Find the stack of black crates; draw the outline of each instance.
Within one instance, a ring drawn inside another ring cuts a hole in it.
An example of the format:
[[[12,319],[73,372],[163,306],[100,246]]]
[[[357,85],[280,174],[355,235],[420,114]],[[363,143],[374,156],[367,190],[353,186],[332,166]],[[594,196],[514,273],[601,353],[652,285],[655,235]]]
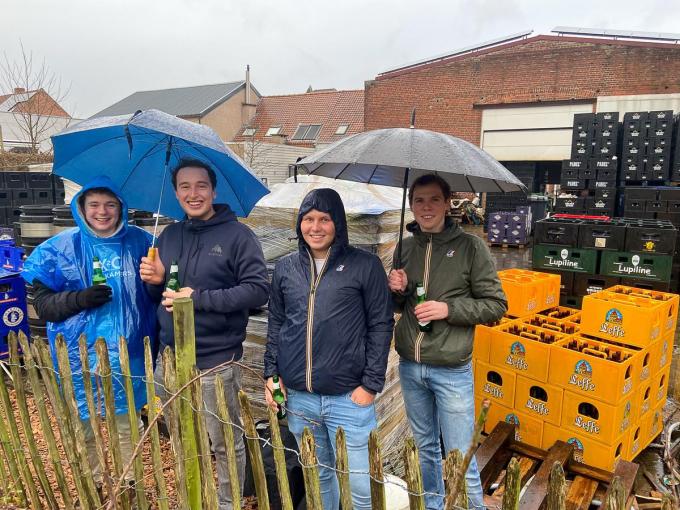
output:
[[[536,223],[534,245],[532,259],[534,268],[540,271],[556,273],[561,276],[561,302],[563,306],[579,307],[583,296],[620,283],[625,285],[654,290],[667,291],[671,290],[673,259],[676,248],[677,229],[667,220],[648,220],[632,218],[616,218],[609,220],[557,218],[547,218]]]
[[[557,198],[554,211],[558,213],[612,216],[616,213],[617,197],[618,161],[620,130],[618,112],[604,112],[595,114],[575,114],[572,134],[571,159],[563,161],[561,179],[561,191],[573,196],[569,197]]]
[[[663,111],[639,112],[629,112],[624,115],[623,124],[622,159],[621,177],[623,185],[638,184],[649,182],[662,182],[670,180],[671,157],[674,123],[673,111],[668,109]]]
[[[61,177],[45,172],[36,172],[0,170],[0,226],[13,227],[19,220],[21,213],[20,207],[26,205],[47,205],[51,204],[58,205],[64,204],[64,186]]]

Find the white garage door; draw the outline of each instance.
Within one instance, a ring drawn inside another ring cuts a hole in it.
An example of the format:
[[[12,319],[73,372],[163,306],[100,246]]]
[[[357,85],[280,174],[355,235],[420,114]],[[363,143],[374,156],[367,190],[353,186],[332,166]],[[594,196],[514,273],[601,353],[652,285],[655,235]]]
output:
[[[554,161],[570,158],[572,126],[574,113],[592,113],[593,103],[577,103],[577,104],[542,106],[523,106],[495,108],[484,108],[482,115],[481,147],[499,160],[504,161]]]

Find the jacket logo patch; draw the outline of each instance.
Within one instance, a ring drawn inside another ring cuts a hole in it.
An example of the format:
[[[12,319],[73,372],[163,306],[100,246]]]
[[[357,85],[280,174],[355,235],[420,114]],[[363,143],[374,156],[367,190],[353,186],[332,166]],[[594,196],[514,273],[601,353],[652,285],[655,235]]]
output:
[[[213,246],[209,253],[209,255],[214,256],[222,256],[223,251],[222,248],[219,244],[217,244]]]
[[[336,269],[336,271],[340,272],[344,270],[344,265],[340,264],[342,265],[339,265]]]
[[[453,257],[453,256],[455,252],[456,251],[452,249],[450,250],[446,253],[447,258],[448,257],[449,258]]]

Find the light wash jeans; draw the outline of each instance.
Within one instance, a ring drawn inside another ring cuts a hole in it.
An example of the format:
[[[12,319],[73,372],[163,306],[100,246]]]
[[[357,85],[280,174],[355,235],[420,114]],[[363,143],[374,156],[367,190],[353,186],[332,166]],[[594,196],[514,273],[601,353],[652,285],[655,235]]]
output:
[[[212,452],[215,459],[218,483],[217,492],[219,510],[233,510],[228,468],[226,457],[226,447],[222,430],[222,422],[218,419],[215,386],[215,381],[217,377],[221,378],[223,384],[225,397],[231,420],[235,425],[232,426],[236,456],[236,461],[241,495],[243,491],[246,459],[245,446],[242,430],[236,426],[242,426],[238,393],[241,388],[241,374],[240,367],[236,365],[229,365],[201,379],[205,419]],[[154,375],[157,394],[164,403],[168,396],[162,385],[164,377],[162,362],[159,358]]]
[[[338,427],[342,427],[345,431],[349,467],[350,471],[359,471],[367,473],[369,469],[368,454],[368,440],[370,432],[377,427],[374,404],[361,406],[353,402],[350,397],[351,393],[331,396],[293,390],[288,387],[288,426],[300,446],[303,429],[308,426],[314,435],[318,463],[335,468],[335,438]],[[320,466],[319,471],[321,493],[324,510],[339,510],[339,491],[336,474],[332,469]],[[350,474],[350,483],[353,505],[356,510],[371,510],[370,479],[368,474]]]
[[[399,367],[402,392],[410,425],[418,448],[424,488],[426,492],[444,494],[444,485],[442,471],[442,455],[440,443],[440,433],[443,438],[444,446],[447,452],[457,448],[465,455],[472,441],[475,419],[473,377],[471,363],[458,367],[437,366],[412,362],[401,358]],[[482,487],[475,457],[473,457],[466,475],[469,508],[474,509],[484,508]],[[444,499],[438,496],[425,496],[426,510],[442,510]]]

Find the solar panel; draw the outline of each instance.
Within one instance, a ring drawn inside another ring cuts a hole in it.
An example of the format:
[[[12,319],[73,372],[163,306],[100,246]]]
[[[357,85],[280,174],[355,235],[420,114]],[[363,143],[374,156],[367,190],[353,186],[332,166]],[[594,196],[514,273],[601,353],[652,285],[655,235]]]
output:
[[[673,41],[677,42],[680,41],[680,34],[676,33],[650,32],[623,30],[602,29],[594,28],[570,27],[558,26],[551,31],[554,33],[562,34],[579,35],[584,36],[584,35],[605,37],[618,38],[639,39],[652,40]]]
[[[393,69],[379,73],[380,74],[385,74],[404,69],[437,61],[477,50],[486,48],[517,39],[524,38],[533,33],[533,30],[529,30],[491,40],[478,44],[461,48],[457,50],[422,60],[403,65]]]

